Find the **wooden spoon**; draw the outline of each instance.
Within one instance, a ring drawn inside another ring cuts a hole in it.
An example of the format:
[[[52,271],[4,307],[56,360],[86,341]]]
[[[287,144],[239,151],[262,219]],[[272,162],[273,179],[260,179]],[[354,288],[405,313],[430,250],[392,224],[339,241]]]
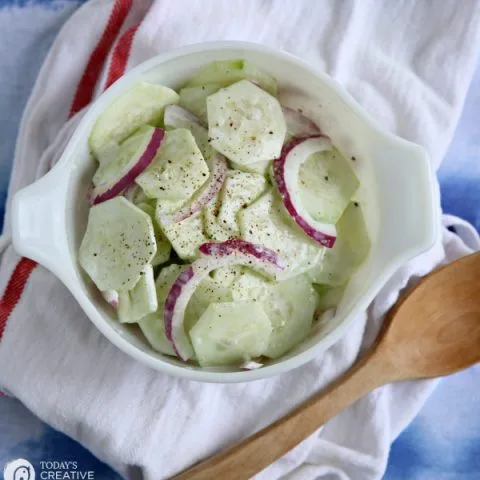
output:
[[[480,252],[461,259],[430,274],[393,308],[385,320],[384,326],[371,350],[351,369],[321,392],[283,418],[234,446],[174,477],[177,480],[247,480],[282,456],[355,401],[374,389],[385,384],[404,380],[430,378],[447,375],[480,362]]]

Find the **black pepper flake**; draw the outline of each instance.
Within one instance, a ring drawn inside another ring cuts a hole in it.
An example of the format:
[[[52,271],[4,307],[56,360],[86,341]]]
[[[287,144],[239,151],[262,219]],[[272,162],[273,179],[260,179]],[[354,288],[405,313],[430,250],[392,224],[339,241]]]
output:
[[[98,253],[93,253],[93,257],[94,255],[96,258],[97,254]]]
[[[171,160],[167,160],[167,163],[171,164],[173,162]]]
[[[328,178],[330,177],[326,176],[324,177],[325,181],[328,181],[330,179]]]
[[[229,125],[231,127],[233,127],[233,122],[230,122]]]
[[[351,159],[352,161],[356,161],[356,157],[354,156],[352,156]]]
[[[358,207],[359,205],[359,203],[355,201],[354,204],[355,207]]]
[[[269,134],[272,135],[273,135],[274,132],[273,131],[269,131]]]

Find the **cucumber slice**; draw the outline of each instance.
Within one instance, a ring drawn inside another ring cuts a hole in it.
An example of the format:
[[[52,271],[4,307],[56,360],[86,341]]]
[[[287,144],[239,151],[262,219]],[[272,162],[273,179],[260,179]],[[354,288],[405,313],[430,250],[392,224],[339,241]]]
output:
[[[216,196],[224,184],[227,172],[227,164],[226,159],[212,148],[208,141],[208,133],[206,129],[198,123],[198,119],[182,108],[175,105],[166,106],[165,113],[165,121],[166,125],[178,128],[189,128],[207,164],[210,174],[207,180],[185,205],[169,218],[164,218],[162,223],[166,224],[179,222],[198,212]]]
[[[232,161],[242,165],[247,165],[276,158],[280,155],[286,132],[286,126],[281,107],[277,99],[247,80],[243,80],[217,92],[207,98],[207,105],[209,132],[212,146]]]
[[[255,302],[227,302],[225,303],[212,303],[200,318],[196,324],[190,331],[190,337],[198,360],[201,366],[229,365],[242,362],[261,355],[267,347],[271,333],[272,327],[268,317],[260,305]]]
[[[199,119],[194,116],[189,112],[175,105],[171,105],[166,108],[165,113],[165,126],[174,129],[179,129],[184,128],[190,131],[210,170],[211,160],[219,154],[210,145],[207,128],[202,124]]]
[[[220,193],[220,207],[218,217],[218,221],[221,226],[229,232],[232,237],[239,237],[240,231],[237,221],[237,215],[240,210],[246,208],[260,196],[265,191],[266,185],[266,180],[262,175],[242,172],[240,171],[229,171],[227,177]]]
[[[163,222],[163,217],[157,217],[157,220],[163,232],[171,244],[176,253],[181,259],[191,261],[199,256],[198,247],[209,240],[205,234],[201,214],[197,213],[177,223],[165,225]]]
[[[126,140],[118,147],[116,155],[110,162],[101,164],[95,173],[92,179],[92,183],[96,187],[104,185],[113,185],[118,184],[120,180],[126,177],[130,177],[130,185],[134,183],[135,173],[138,175],[142,170],[148,166],[155,156],[161,144],[164,135],[163,130],[146,125],[144,125],[133,135]],[[142,157],[149,157],[143,163],[143,169],[139,171],[135,172],[135,166],[142,162]],[[158,140],[152,144],[152,140],[156,134]],[[114,196],[119,193],[118,191]]]
[[[91,204],[96,204],[110,199],[122,193],[133,184],[137,176],[143,172],[153,161],[159,149],[164,137],[164,132],[162,129],[145,126],[140,129],[141,131],[129,139],[117,149],[117,155],[109,163],[100,165],[100,166],[93,178],[93,187],[89,194],[89,200]]]
[[[195,291],[187,306],[184,325],[185,331],[189,332],[211,303],[220,303],[232,301],[232,295],[231,286],[239,272],[241,267],[235,266],[236,267],[222,268],[216,270],[201,282]]]
[[[205,182],[209,175],[209,169],[190,131],[186,129],[177,129],[168,132],[154,161],[145,171],[136,178],[136,183],[141,186],[148,197],[182,203],[189,199]]]
[[[177,201],[165,199],[158,199],[155,204],[155,216],[157,220],[161,217],[165,217],[171,215],[176,212],[180,209],[183,203],[182,201]]]
[[[244,301],[253,300],[260,302],[271,322],[273,328],[268,345],[263,354],[271,358],[277,358],[281,356],[303,340],[309,335],[318,300],[318,296],[307,275],[303,274],[278,283],[271,282],[251,271],[244,269],[244,273],[235,280],[232,286],[232,297],[234,301]]]
[[[138,205],[142,203],[147,203],[151,200],[145,195],[142,189],[138,185],[134,183],[127,189],[124,193],[125,198],[135,205],[139,206]]]
[[[283,207],[280,200],[274,196],[273,191],[270,190],[248,208],[240,210],[238,218],[242,238],[251,242],[263,245],[275,251],[282,258],[286,265],[285,269],[277,276],[282,280],[303,273],[318,264],[326,250],[302,233],[283,213]]]
[[[234,238],[239,237],[240,231],[238,224],[237,217],[238,212],[243,208],[245,208],[258,198],[265,189],[266,185],[266,180],[262,175],[248,173],[237,171],[229,171],[226,179],[219,196],[212,201],[208,203],[203,212],[203,218],[206,232],[210,238],[219,241],[225,241]]]
[[[112,290],[131,290],[140,278],[141,273],[154,257],[156,253],[156,245],[153,225],[150,217],[123,197],[117,197],[90,208],[87,226],[79,251],[79,263],[101,291]]]
[[[117,145],[126,139],[139,128],[144,125],[160,126],[163,118],[163,109],[167,104],[178,103],[179,96],[175,91],[163,86],[141,82],[134,86],[128,91],[118,98],[104,111],[98,117],[89,138],[89,144],[93,154],[101,164],[111,159],[116,150]]]
[[[283,355],[306,338],[310,334],[314,313],[317,306],[318,296],[307,275],[303,274],[279,283],[269,289],[269,296],[261,303],[272,324],[273,329],[268,346],[262,354],[273,359],[278,358]]]
[[[221,203],[220,201],[220,197],[218,196],[208,203],[204,208],[202,214],[202,219],[205,229],[206,234],[210,239],[221,242],[234,238],[227,229],[223,228],[223,226],[219,223],[218,218]]]
[[[244,266],[250,266],[260,271],[270,278],[276,278],[277,273],[284,268],[283,262],[276,253],[269,249],[243,240],[236,239],[221,243],[213,242],[207,242],[199,247],[202,257],[189,265],[178,277],[172,286],[165,302],[164,311],[165,329],[167,337],[172,343],[179,358],[185,361],[191,358],[193,351],[185,331],[186,310],[191,299],[200,283],[208,277],[210,273],[219,268],[239,265]]]
[[[129,291],[123,291],[119,292],[118,317],[121,323],[133,323],[137,322],[147,315],[157,310],[158,306],[153,269],[152,265],[147,265],[143,271],[141,277],[133,289]]]
[[[208,135],[208,131],[206,127],[194,123],[189,124],[182,128],[188,128],[191,132],[196,142],[199,149],[204,157],[208,165],[209,161],[219,154],[214,150],[210,144]]]
[[[275,78],[266,72],[260,69],[253,64],[246,60],[240,59],[231,60],[215,61],[209,64],[194,74],[190,79],[187,85],[188,87],[195,86],[200,86],[210,84],[216,84],[220,86],[225,87],[244,79],[249,80],[258,85],[273,96],[277,95],[277,82]]]
[[[299,178],[299,188],[301,201],[307,211],[315,220],[327,223],[337,223],[352,197],[358,188],[359,182],[346,158],[335,147],[333,149],[326,151],[320,152],[310,156],[300,167]]]
[[[172,345],[166,337],[163,318],[163,314],[156,312],[146,316],[141,320],[138,323],[142,332],[154,350],[167,355],[176,356]]]
[[[179,93],[179,105],[195,115],[206,124],[208,119],[207,114],[206,98],[212,94],[217,92],[222,86],[217,84],[209,84],[199,86],[182,88]]]
[[[140,328],[152,347],[156,350],[167,355],[176,356],[171,343],[166,339],[163,315],[164,302],[173,283],[183,269],[182,265],[173,264],[162,269],[159,274],[156,283],[156,292],[158,300],[158,310],[154,313],[148,315],[139,321]]]
[[[168,105],[165,110],[164,118],[165,128],[174,129],[186,128],[191,132],[202,154],[206,160],[215,156],[215,152],[208,142],[208,132],[206,126],[206,121],[204,125],[202,121],[188,110],[176,105]]]
[[[259,275],[255,272],[245,267],[244,267],[231,286],[231,293],[233,301],[238,302],[251,300],[262,301],[267,297],[269,290],[273,285],[274,283]]]
[[[370,242],[361,208],[357,202],[352,202],[348,206],[337,224],[337,228],[338,234],[337,241],[332,249],[327,250],[321,262],[307,273],[315,284],[324,284],[332,286],[340,286],[346,283],[354,272],[363,262],[369,253],[370,247]]]
[[[268,176],[267,175],[272,164],[272,160],[266,160],[246,165],[244,165],[231,161],[230,162],[232,168],[249,173],[256,173],[264,176]]]
[[[318,284],[313,284],[314,287],[319,295],[318,310],[323,311],[329,310],[337,307],[341,300],[343,296],[345,289],[346,285],[342,285],[337,287],[332,287],[328,285]]]
[[[148,214],[152,220],[155,236],[157,246],[157,250],[156,254],[152,260],[152,266],[157,266],[162,264],[168,261],[170,257],[171,251],[171,244],[165,236],[158,225],[155,214],[155,208],[151,204],[145,203],[140,203],[138,206],[141,210]]]

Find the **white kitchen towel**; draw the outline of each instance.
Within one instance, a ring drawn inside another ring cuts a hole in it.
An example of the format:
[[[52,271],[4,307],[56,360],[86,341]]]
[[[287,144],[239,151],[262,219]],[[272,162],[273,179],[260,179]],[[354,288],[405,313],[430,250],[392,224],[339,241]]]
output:
[[[92,0],[79,9],[64,26],[44,64],[24,114],[19,135],[9,195],[38,178],[54,163],[87,104],[127,69],[159,52],[199,41],[227,39],[256,41],[289,51],[329,73],[344,86],[389,130],[425,146],[438,168],[452,136],[480,49],[480,10],[476,0],[435,2],[347,0],[343,1],[279,0],[167,0],[155,2],[124,0]],[[10,211],[8,207],[0,270],[0,386],[15,396],[47,423],[75,438],[127,478],[165,479],[275,420],[345,371],[374,339],[384,315],[403,290],[438,265],[480,248],[479,236],[463,224],[456,225],[468,244],[445,228],[436,246],[399,270],[385,286],[367,312],[359,317],[349,334],[315,361],[284,375],[247,384],[223,385],[203,384],[169,377],[144,367],[114,348],[94,327],[63,285],[45,269],[17,256],[10,245]],[[391,442],[417,413],[436,381],[407,382],[378,389],[345,411],[279,461],[259,474],[258,479],[380,479],[385,469]],[[446,218],[448,224],[458,223],[455,218]]]

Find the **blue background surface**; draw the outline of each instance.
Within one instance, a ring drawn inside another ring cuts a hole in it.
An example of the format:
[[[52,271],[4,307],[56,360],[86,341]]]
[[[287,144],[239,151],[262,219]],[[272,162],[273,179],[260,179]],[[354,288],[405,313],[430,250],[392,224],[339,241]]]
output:
[[[385,480],[480,480],[480,365],[445,379],[435,391],[415,420],[393,445]],[[0,0],[0,160],[0,219],[3,219],[3,208],[14,151],[15,140],[22,112],[41,64],[53,40],[64,22],[83,0]],[[28,459],[35,467],[42,460],[77,460],[80,470],[94,470],[96,479],[107,480],[121,478],[74,441],[45,425],[13,398],[0,398],[0,472],[7,461],[20,457]],[[454,140],[439,174],[442,191],[442,203],[444,211],[466,218],[480,230],[480,70],[478,69],[468,95],[464,111]]]

